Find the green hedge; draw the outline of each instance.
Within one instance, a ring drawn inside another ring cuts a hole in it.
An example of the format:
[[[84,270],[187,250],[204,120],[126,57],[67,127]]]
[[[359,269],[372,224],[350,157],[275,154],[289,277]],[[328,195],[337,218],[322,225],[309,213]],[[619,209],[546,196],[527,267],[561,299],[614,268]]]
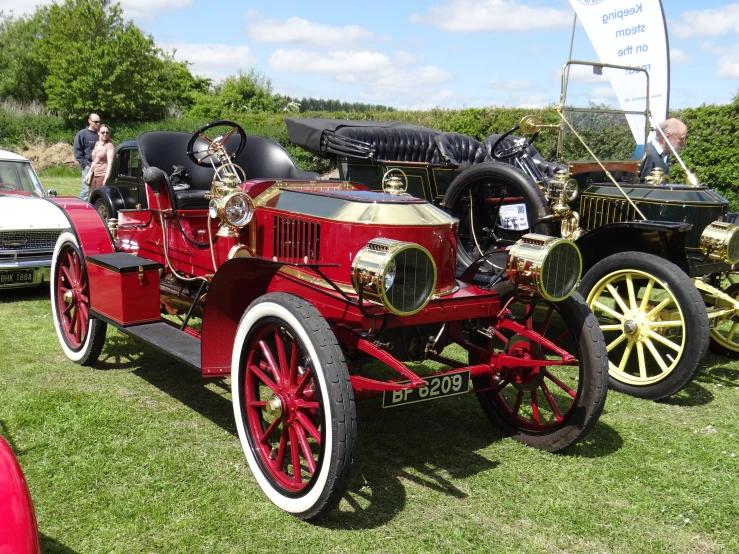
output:
[[[726,105],[712,105],[675,111],[670,115],[684,120],[689,129],[688,139],[682,154],[687,165],[701,180],[731,201],[733,210],[739,209],[739,101]],[[445,110],[378,112],[306,112],[300,116],[349,119],[402,121],[444,131],[458,132],[481,139],[491,134],[504,132],[518,123],[523,116],[529,114],[537,115],[546,123],[558,123],[558,117],[552,108],[537,109],[495,108],[470,108],[459,110]],[[71,143],[78,128],[70,128],[60,117],[20,115],[0,109],[0,147],[20,146],[26,141],[33,142],[41,139],[47,143],[66,142]],[[289,114],[269,114],[235,113],[230,117],[242,124],[248,133],[269,137],[285,146],[301,168],[323,173],[331,168],[331,161],[319,158],[307,153],[290,142],[284,120]],[[208,121],[190,118],[173,118],[155,122],[132,122],[113,126],[113,142],[133,140],[143,131],[159,129],[164,130],[192,131]],[[619,138],[620,129],[611,133],[590,132],[588,139],[596,151],[611,150],[622,155],[623,142]],[[556,150],[556,132],[543,131],[535,143],[546,159],[554,159]],[[676,181],[681,182],[684,177],[678,165],[673,172]]]

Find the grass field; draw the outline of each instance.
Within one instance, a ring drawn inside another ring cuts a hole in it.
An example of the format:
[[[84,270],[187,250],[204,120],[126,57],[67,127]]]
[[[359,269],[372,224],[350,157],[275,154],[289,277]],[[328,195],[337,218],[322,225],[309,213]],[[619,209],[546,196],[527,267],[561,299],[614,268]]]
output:
[[[501,436],[488,422],[471,394],[384,411],[373,405],[359,404],[359,448],[349,493],[335,512],[319,525],[300,522],[275,508],[261,493],[249,471],[235,433],[228,380],[212,381],[110,330],[101,361],[94,369],[70,363],[58,347],[46,289],[0,293],[0,433],[11,443],[24,469],[35,505],[45,553],[296,552],[739,552],[739,416],[739,363],[710,355],[699,378],[673,399],[659,404],[610,392],[603,417],[586,441],[565,454],[553,455],[533,450]],[[44,185],[74,196],[79,190],[79,180],[42,178]]]

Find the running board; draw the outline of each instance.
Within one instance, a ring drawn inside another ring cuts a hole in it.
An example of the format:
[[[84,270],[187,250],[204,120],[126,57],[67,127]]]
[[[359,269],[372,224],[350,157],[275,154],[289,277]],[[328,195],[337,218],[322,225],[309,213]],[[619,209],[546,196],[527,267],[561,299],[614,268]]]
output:
[[[166,323],[160,322],[155,322],[126,327],[125,329],[117,328],[126,335],[139,340],[190,366],[201,372],[201,341],[194,337]]]

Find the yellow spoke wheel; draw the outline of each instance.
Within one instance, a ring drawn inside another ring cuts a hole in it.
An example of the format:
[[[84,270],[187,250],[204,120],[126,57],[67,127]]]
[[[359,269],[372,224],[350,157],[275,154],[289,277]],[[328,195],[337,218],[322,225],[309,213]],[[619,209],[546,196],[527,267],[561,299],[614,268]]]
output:
[[[606,339],[609,361],[610,387],[643,398],[660,399],[669,396],[683,388],[696,374],[708,346],[708,321],[705,307],[699,293],[685,273],[671,262],[653,255],[639,252],[630,252],[609,256],[591,268],[583,279],[580,289],[597,318]]]
[[[734,316],[719,320],[714,328],[712,328],[710,333],[711,339],[711,350],[716,353],[723,354],[733,358],[739,358],[739,316]],[[735,299],[739,299],[739,283],[734,283],[727,287],[723,292]]]

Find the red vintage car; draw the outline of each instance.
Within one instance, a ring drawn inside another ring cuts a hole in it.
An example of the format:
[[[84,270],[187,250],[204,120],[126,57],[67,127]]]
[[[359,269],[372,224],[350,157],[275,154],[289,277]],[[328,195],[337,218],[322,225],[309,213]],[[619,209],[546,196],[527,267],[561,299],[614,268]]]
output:
[[[72,199],[57,199],[73,228],[58,239],[53,261],[51,303],[60,345],[69,358],[85,366],[95,363],[104,346],[107,325],[165,352],[213,379],[230,375],[237,431],[254,477],[269,499],[282,509],[303,519],[316,519],[335,507],[348,487],[357,444],[356,401],[373,399],[387,408],[475,391],[486,416],[505,433],[532,447],[555,452],[576,443],[592,429],[602,410],[607,390],[606,346],[596,320],[575,290],[582,269],[579,251],[570,240],[532,235],[486,259],[496,270],[477,282],[475,267],[456,279],[457,220],[427,202],[404,194],[402,180],[388,175],[388,193],[375,192],[352,182],[296,178],[300,173],[278,144],[271,158],[262,137],[249,137],[237,123],[219,120],[191,134],[165,131],[145,132],[137,139],[143,171],[136,209],[118,209],[118,219],[105,222],[91,205]],[[251,141],[261,145],[260,178],[253,178],[253,168],[233,164]],[[442,368],[432,372],[418,362],[437,361]]]
[[[17,554],[37,554],[41,553],[38,529],[35,514],[28,487],[21,469],[8,443],[0,435],[0,553]]]

